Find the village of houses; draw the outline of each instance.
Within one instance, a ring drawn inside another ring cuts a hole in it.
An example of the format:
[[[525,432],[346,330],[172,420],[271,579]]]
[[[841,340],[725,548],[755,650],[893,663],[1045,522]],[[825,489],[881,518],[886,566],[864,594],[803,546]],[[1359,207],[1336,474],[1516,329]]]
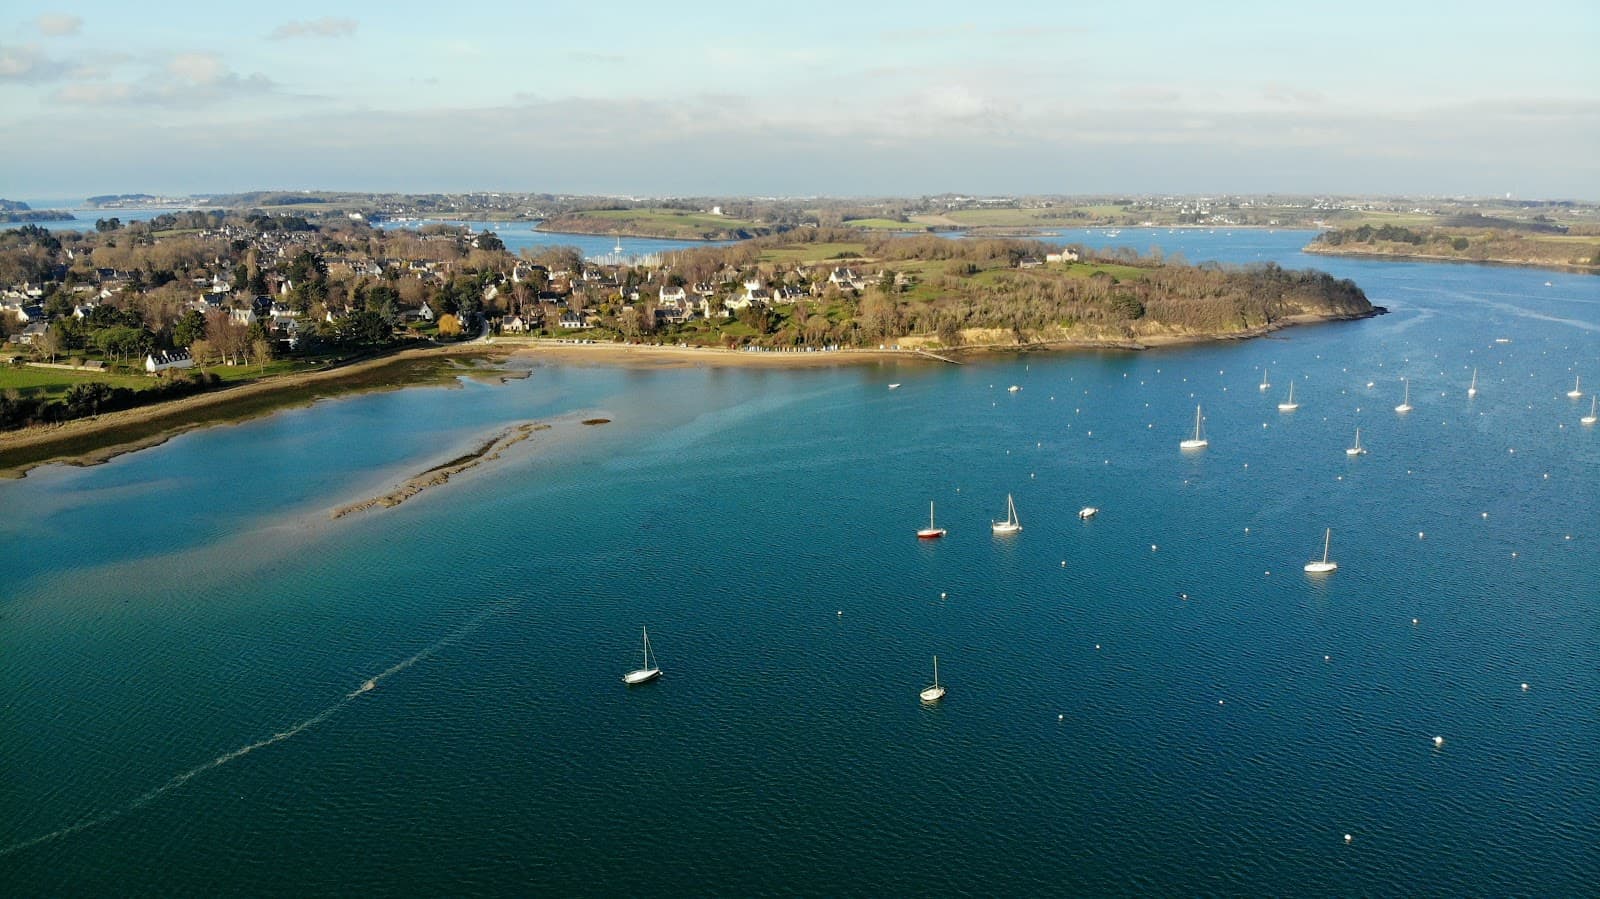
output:
[[[14,362],[93,369],[139,360],[150,374],[202,364],[244,364],[263,352],[289,358],[409,337],[446,338],[493,334],[573,337],[600,327],[615,337],[637,339],[698,320],[713,324],[739,318],[745,310],[777,310],[800,303],[860,295],[884,276],[845,265],[720,265],[712,269],[703,249],[645,260],[585,260],[572,248],[554,247],[513,257],[491,233],[436,226],[419,231],[380,231],[356,220],[266,228],[272,217],[187,212],[166,223],[169,234],[137,225],[102,233],[48,235],[36,229],[33,243],[11,241],[0,254],[29,254],[35,262],[28,279],[0,285],[0,317]],[[131,346],[107,346],[85,333],[97,325],[132,326]],[[849,339],[835,321],[826,334],[796,334],[793,343],[813,349],[836,346]],[[714,331],[698,335],[713,346],[757,342],[747,330],[727,341]],[[181,327],[188,313],[201,317],[204,326]],[[1021,268],[1053,261],[1024,257]],[[62,340],[45,339],[52,326],[61,330]],[[904,288],[907,275],[899,273],[894,282]],[[172,228],[198,222],[205,228]]]

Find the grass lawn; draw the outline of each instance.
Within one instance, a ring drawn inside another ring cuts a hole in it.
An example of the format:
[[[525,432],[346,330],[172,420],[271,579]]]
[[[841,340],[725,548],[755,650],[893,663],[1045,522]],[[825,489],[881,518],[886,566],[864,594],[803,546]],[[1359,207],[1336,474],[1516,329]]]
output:
[[[206,365],[203,371],[216,374],[224,383],[233,383],[253,380],[263,377],[290,373],[315,367],[316,363],[297,360],[278,359],[267,362],[264,366],[255,364],[243,365]]]
[[[837,243],[808,243],[770,249],[763,252],[759,258],[759,262],[815,262],[830,261],[842,258],[860,258],[865,250],[865,243],[841,242]]]
[[[2,365],[0,369],[0,390],[15,389],[25,396],[55,398],[63,395],[73,386],[80,383],[103,382],[113,387],[128,387],[136,390],[152,386],[156,383],[154,378],[141,375],[118,374],[106,372],[88,372],[9,365]]]
[[[928,230],[928,226],[914,222],[906,222],[882,218],[868,218],[864,219],[853,219],[844,221],[845,226],[865,229],[910,232],[920,232]]]

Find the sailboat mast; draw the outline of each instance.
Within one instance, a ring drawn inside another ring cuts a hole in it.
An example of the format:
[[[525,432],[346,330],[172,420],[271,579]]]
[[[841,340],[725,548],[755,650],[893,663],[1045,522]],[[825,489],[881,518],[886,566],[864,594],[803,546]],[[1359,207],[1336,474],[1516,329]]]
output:
[[[937,686],[939,682],[937,664],[937,658],[936,654],[933,658],[934,670],[935,677],[934,682],[935,686]]]
[[[1331,527],[1325,531],[1325,546],[1323,562],[1325,563],[1328,561],[1329,547],[1331,540]]]

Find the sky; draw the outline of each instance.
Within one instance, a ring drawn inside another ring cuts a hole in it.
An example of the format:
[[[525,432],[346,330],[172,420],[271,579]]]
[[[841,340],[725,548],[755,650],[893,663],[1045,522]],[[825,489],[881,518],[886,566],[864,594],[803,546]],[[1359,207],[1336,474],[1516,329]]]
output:
[[[653,196],[909,196],[949,192],[971,194],[1259,193],[1461,195],[1600,200],[1600,3],[1594,0],[1254,2],[1011,2],[693,2],[297,2],[11,3],[0,12],[0,198],[69,197],[128,192],[175,194],[271,189],[423,192],[489,190]]]

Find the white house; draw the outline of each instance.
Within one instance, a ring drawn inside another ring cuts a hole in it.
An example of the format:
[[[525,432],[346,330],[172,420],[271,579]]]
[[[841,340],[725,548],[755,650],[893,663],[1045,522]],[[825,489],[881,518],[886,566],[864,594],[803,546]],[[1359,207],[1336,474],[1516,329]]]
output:
[[[145,362],[146,371],[151,374],[170,369],[187,369],[193,366],[193,359],[187,351],[178,350],[170,353],[160,352],[147,355]]]
[[[528,330],[527,325],[523,318],[519,315],[515,315],[502,321],[501,329],[502,333],[511,334],[523,334]]]
[[[852,269],[847,267],[834,268],[827,281],[842,289],[850,289],[860,291],[866,288],[866,280]]]
[[[1070,248],[1063,248],[1060,252],[1054,253],[1048,253],[1045,258],[1046,263],[1062,263],[1078,261],[1079,255],[1076,251]]]
[[[559,320],[559,326],[564,329],[585,329],[592,328],[593,324],[585,312],[568,310],[561,314]]]
[[[663,305],[669,305],[676,309],[686,301],[687,294],[682,286],[662,286],[659,291],[659,302]]]

